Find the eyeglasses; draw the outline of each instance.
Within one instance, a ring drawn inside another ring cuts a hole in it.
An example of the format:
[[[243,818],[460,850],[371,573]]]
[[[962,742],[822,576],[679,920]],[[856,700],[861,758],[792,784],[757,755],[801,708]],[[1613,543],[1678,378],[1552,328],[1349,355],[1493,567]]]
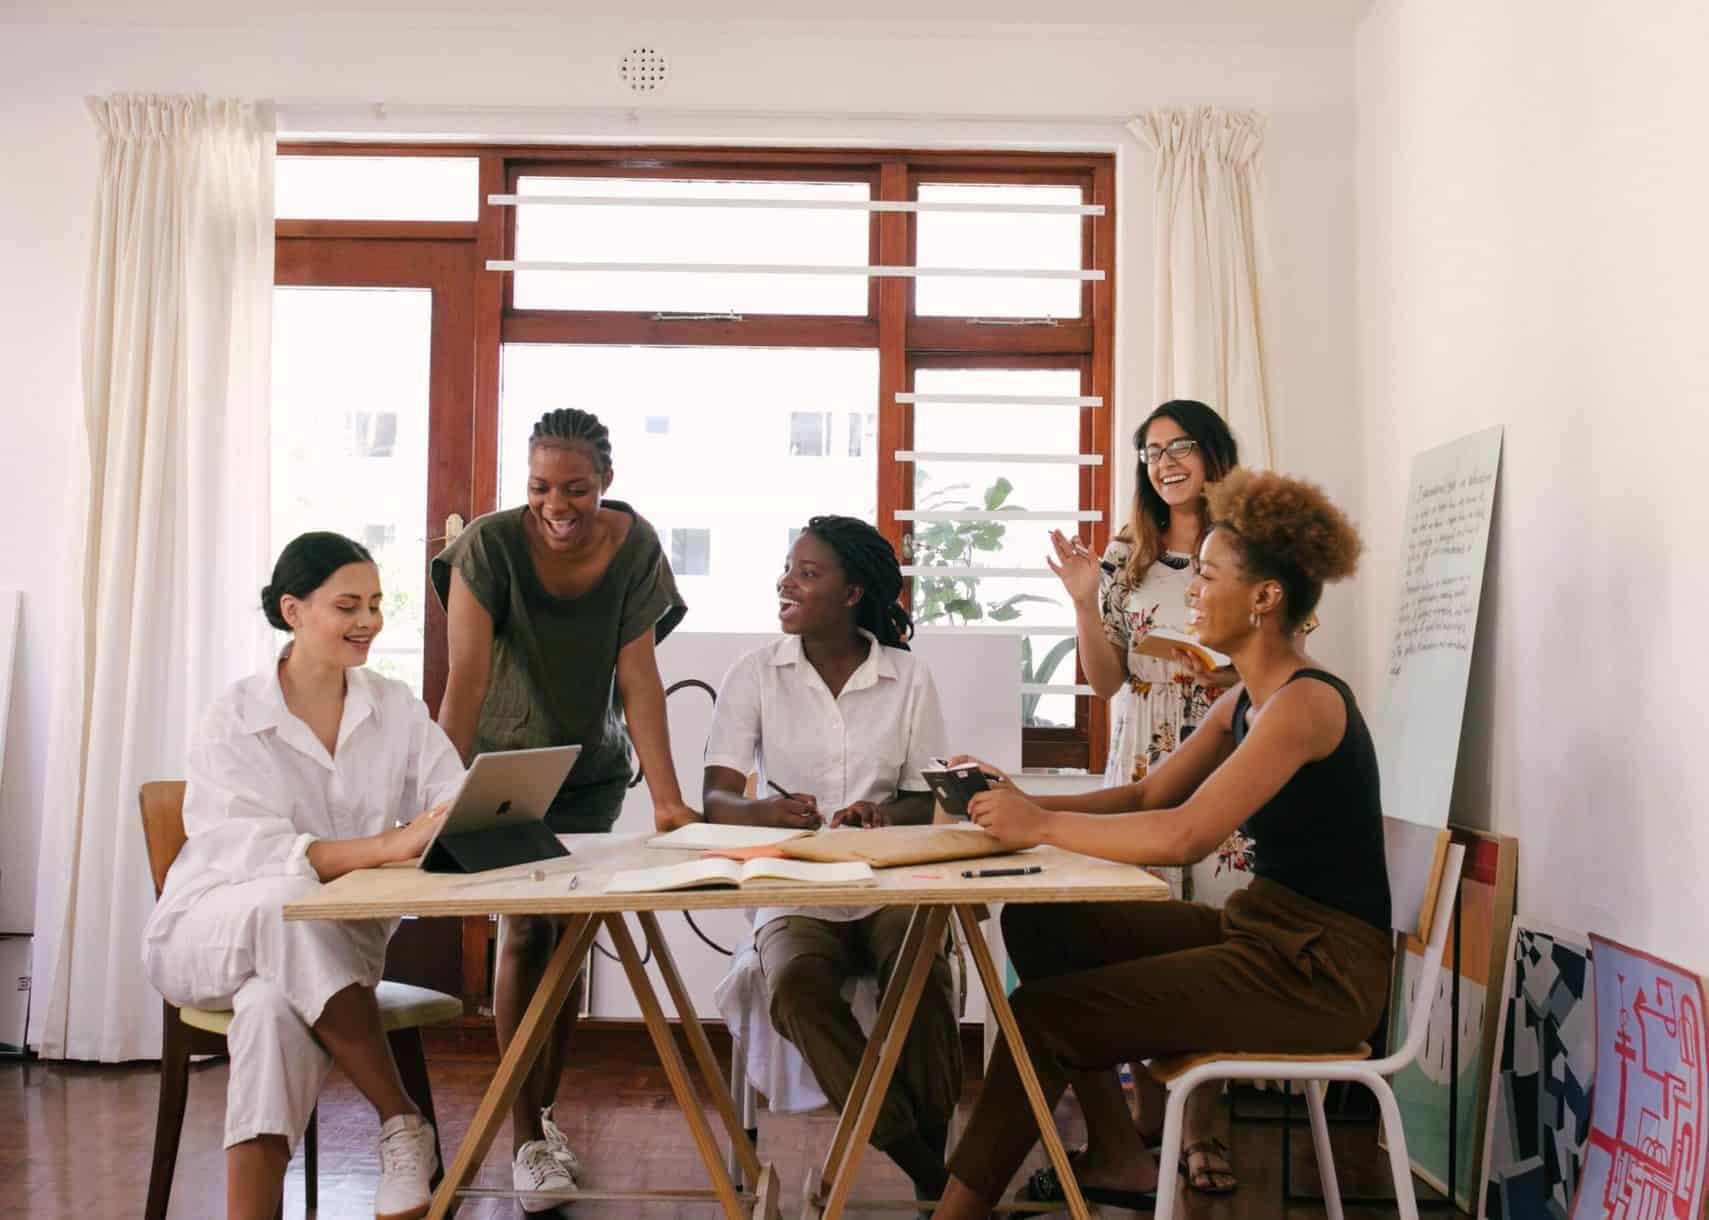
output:
[[[1157,464],[1165,454],[1175,461],[1183,460],[1198,447],[1198,442],[1188,437],[1178,437],[1164,445],[1151,444],[1141,447],[1139,451],[1143,462],[1148,466]]]

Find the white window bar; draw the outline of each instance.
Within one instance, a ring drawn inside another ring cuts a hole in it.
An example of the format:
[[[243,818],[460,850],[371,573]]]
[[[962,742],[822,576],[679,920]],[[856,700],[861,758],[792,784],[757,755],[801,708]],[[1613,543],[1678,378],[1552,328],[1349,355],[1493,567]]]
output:
[[[900,450],[895,452],[894,459],[899,462],[975,462],[979,463],[1008,462],[1036,464],[1073,464],[1085,466],[1098,466],[1104,463],[1103,455],[1082,453],[1072,454],[1034,454]]]
[[[893,514],[897,520],[927,522],[960,522],[1036,520],[1095,522],[1103,520],[1103,512],[1096,510],[970,510],[961,511],[940,511],[898,510]]]
[[[1086,684],[1037,684],[1023,683],[1020,688],[1023,695],[1069,694],[1090,696],[1096,694],[1095,688]]]
[[[1104,403],[1102,396],[1042,395],[1026,394],[1016,395],[937,393],[896,392],[893,400],[900,404],[1026,405],[1034,405],[1088,407],[1102,407]]]
[[[1105,214],[1104,205],[1034,204],[1007,204],[970,202],[733,198],[702,197],[674,198],[618,196],[490,194],[487,202],[496,206],[546,205],[551,206],[620,206],[643,207],[859,211],[879,213],[917,213],[930,212],[996,214],[1031,214],[1101,216]]]
[[[1030,578],[1056,578],[1049,568],[925,565],[902,565],[901,570],[904,576],[933,579]]]
[[[915,278],[923,276],[967,278],[1038,279],[1101,281],[1106,277],[1103,270],[945,267],[936,266],[835,264],[829,265],[600,262],[491,259],[486,262],[486,270],[519,272],[542,271],[645,273],[769,274],[784,275],[859,275],[874,278]]]
[[[950,624],[926,624],[916,626],[915,633],[932,635],[943,634],[976,633],[999,635],[1050,637],[1071,637],[1077,634],[1075,626],[1022,626],[1005,623]]]

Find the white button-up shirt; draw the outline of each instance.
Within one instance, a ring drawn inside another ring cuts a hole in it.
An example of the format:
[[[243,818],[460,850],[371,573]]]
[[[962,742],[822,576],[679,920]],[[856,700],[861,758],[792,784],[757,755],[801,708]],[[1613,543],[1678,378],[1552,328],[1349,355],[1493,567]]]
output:
[[[164,890],[144,935],[148,940],[165,936],[182,912],[213,887],[268,875],[317,876],[306,855],[316,839],[351,839],[377,834],[451,797],[465,772],[455,748],[408,685],[362,668],[348,668],[345,701],[333,755],[286,704],[275,665],[232,686],[207,713],[189,752],[184,817],[187,841],[168,874]]]
[[[873,647],[836,697],[803,652],[800,637],[786,636],[739,659],[723,679],[706,748],[705,763],[746,774],[758,768],[762,783],[772,781],[791,793],[814,795],[824,817],[857,801],[884,802],[903,792],[929,792],[921,772],[945,749],[947,736],[938,696],[927,665],[911,651],[882,646],[864,630]],[[804,914],[827,920],[853,920],[871,914],[876,908],[762,909],[756,913],[755,928],[783,915]]]

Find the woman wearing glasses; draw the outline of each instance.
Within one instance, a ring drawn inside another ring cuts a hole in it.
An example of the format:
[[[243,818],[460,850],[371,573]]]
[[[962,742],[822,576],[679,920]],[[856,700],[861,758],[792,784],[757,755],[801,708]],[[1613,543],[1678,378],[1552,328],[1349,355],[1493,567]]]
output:
[[[1140,458],[1136,494],[1128,524],[1109,544],[1101,561],[1082,543],[1053,530],[1054,560],[1046,558],[1075,602],[1078,660],[1097,695],[1111,700],[1112,727],[1104,787],[1136,784],[1166,759],[1201,722],[1218,696],[1235,681],[1232,669],[1209,671],[1184,649],[1169,661],[1138,651],[1149,632],[1160,627],[1185,632],[1192,561],[1208,521],[1203,494],[1206,484],[1218,481],[1238,464],[1237,443],[1221,417],[1201,401],[1173,400],[1156,407],[1134,435]],[[1187,1116],[1183,1173],[1194,1190],[1225,1194],[1236,1187],[1225,1141],[1210,1134],[1213,1100],[1211,1090],[1200,1090]],[[1076,1078],[1075,1091],[1094,1131],[1111,1129],[1094,1121],[1096,1111],[1126,1106],[1114,1073]],[[1053,1170],[1036,1174],[1029,1193],[1043,1201],[1061,1197]],[[1193,898],[1190,869],[1159,869],[1179,898]],[[1118,1154],[1094,1139],[1087,1153],[1095,1167]],[[1238,834],[1221,850],[1225,859],[1243,850]],[[1134,1072],[1141,1090],[1157,1088],[1143,1071]],[[1161,1117],[1161,1106],[1142,1106],[1142,1112]]]

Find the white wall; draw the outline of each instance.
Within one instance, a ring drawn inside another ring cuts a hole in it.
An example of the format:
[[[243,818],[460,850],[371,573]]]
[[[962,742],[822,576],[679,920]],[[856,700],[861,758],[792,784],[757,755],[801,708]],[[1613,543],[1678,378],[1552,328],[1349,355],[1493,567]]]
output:
[[[1375,691],[1386,641],[1408,462],[1415,451],[1497,422],[1506,425],[1501,481],[1454,803],[1455,819],[1519,836],[1521,911],[1611,936],[1709,970],[1709,928],[1697,904],[1709,834],[1704,808],[1702,731],[1693,701],[1709,676],[1709,652],[1695,634],[1709,605],[1702,461],[1709,452],[1709,354],[1702,283],[1709,268],[1702,127],[1709,91],[1699,52],[1709,41],[1709,11],[1696,3],[1556,4],[1533,0],[1394,0],[1371,11],[1357,32],[1357,397],[1364,419],[1365,526],[1372,546],[1364,576],[1363,689]]]
[[[36,26],[0,16],[0,363],[7,373],[0,399],[0,565],[25,592],[17,691],[0,806],[0,850],[9,859],[33,859],[52,668],[73,608],[60,601],[56,558],[76,524],[61,499],[76,457],[78,314],[97,150],[79,98],[112,91],[195,91],[301,102],[386,101],[437,105],[612,106],[634,101],[616,77],[617,58],[641,37],[670,56],[672,79],[655,104],[689,110],[1123,115],[1170,103],[1256,106],[1271,117],[1267,155],[1276,228],[1281,385],[1281,464],[1318,475],[1343,500],[1356,501],[1359,422],[1351,394],[1351,32],[1345,25],[1068,28],[625,20],[386,19],[276,16],[260,27]],[[1150,404],[1150,156],[1114,125],[1010,128],[936,122],[699,120],[555,123],[537,116],[473,119],[474,127],[570,139],[834,142],[1111,147],[1120,148],[1117,437],[1125,437]],[[1352,657],[1359,623],[1351,593],[1329,603],[1319,651],[1334,664]],[[34,906],[29,877],[9,873],[0,896],[0,928],[27,927]],[[1130,451],[1123,448],[1117,503],[1132,494]],[[446,126],[420,118],[386,126],[392,134]]]

